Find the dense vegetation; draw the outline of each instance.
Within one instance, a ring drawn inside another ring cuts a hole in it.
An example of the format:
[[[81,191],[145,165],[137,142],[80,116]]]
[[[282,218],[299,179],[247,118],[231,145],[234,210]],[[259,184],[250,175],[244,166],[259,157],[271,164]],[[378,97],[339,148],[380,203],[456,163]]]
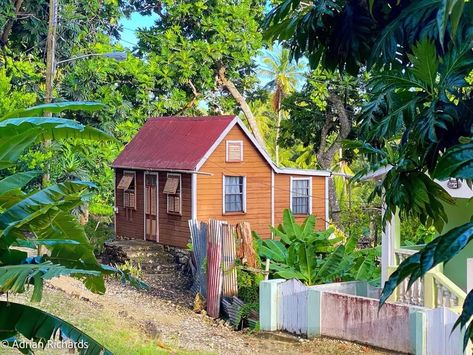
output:
[[[448,220],[442,203],[454,203],[448,195],[433,179],[459,178],[471,183],[473,176],[473,152],[472,147],[473,125],[471,90],[471,73],[473,62],[472,40],[473,32],[473,8],[470,2],[459,0],[433,1],[429,0],[409,1],[370,0],[366,1],[314,1],[308,4],[297,0],[286,0],[277,5],[267,17],[268,38],[286,41],[294,57],[308,56],[312,67],[323,67],[357,77],[363,72],[369,73],[366,99],[359,115],[354,116],[360,129],[352,146],[363,154],[367,166],[357,176],[390,164],[391,169],[375,191],[379,195],[383,193],[387,209],[386,219],[398,208],[402,217],[416,218],[425,226],[434,226],[439,232]],[[460,252],[473,237],[473,223],[469,222],[429,242],[423,250],[404,261],[385,285],[381,300],[385,301],[398,285],[408,277],[410,285],[436,265],[447,261]],[[469,292],[458,324],[465,328],[473,313],[473,292]],[[468,325],[464,342],[473,337],[473,325]]]
[[[406,276],[414,281],[434,266],[455,256],[473,237],[472,222],[432,240],[434,227],[440,230],[446,221],[443,205],[452,201],[431,178],[473,179],[471,71],[473,64],[473,8],[470,2],[459,0],[338,0],[330,1],[196,0],[141,0],[60,0],[58,9],[57,56],[53,101],[60,105],[22,111],[45,101],[46,43],[50,8],[48,0],[2,0],[0,8],[0,118],[2,159],[0,189],[1,268],[19,264],[26,270],[19,283],[0,278],[1,291],[23,291],[25,283],[35,283],[37,298],[43,278],[55,276],[34,265],[54,262],[44,259],[25,262],[25,255],[11,251],[11,246],[29,240],[26,246],[78,252],[73,240],[79,239],[92,265],[58,264],[63,273],[76,274],[98,292],[103,292],[103,269],[96,261],[90,243],[99,252],[113,214],[113,174],[109,164],[149,116],[238,113],[279,165],[329,169],[340,173],[330,183],[330,214],[332,225],[349,237],[346,245],[334,244],[323,234],[297,234],[314,224],[311,220],[291,233],[290,216],[276,233],[282,241],[263,245],[262,253],[272,253],[274,273],[291,273],[309,284],[339,279],[376,277],[354,250],[354,242],[364,236],[374,248],[379,243],[381,226],[380,199],[383,190],[388,214],[399,209],[405,222],[404,243],[428,242],[426,249],[405,261],[385,286],[383,301]],[[134,13],[153,16],[154,25],[137,30],[138,44],[125,49],[119,40],[124,29],[119,20]],[[356,179],[366,173],[388,165],[392,167],[381,184],[361,183]],[[123,62],[99,56],[63,62],[86,53],[105,53],[125,50],[129,54]],[[101,102],[105,106],[93,111],[94,104],[80,105],[79,110],[67,111],[70,120],[62,128],[63,108],[73,107],[67,101]],[[460,322],[464,327],[473,314],[473,293],[469,293]],[[61,244],[54,223],[66,223],[70,230]],[[313,246],[311,237],[329,243],[331,256]],[[331,254],[343,258],[347,267],[333,272]],[[40,175],[48,170],[51,184],[40,189]],[[303,253],[322,256],[305,265],[295,261],[303,260]],[[85,234],[73,215],[79,215],[89,234]],[[56,117],[50,120],[39,117],[53,110]],[[42,217],[55,222],[49,226],[39,223]],[[45,244],[35,239],[52,239],[56,241]],[[356,177],[349,185],[347,176],[356,173]],[[66,138],[43,144],[52,137]]]

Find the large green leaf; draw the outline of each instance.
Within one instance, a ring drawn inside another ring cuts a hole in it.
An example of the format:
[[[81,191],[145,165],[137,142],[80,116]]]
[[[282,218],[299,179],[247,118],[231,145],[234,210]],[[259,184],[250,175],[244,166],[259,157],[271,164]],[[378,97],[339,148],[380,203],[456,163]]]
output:
[[[79,110],[84,111],[96,111],[101,109],[105,107],[105,105],[100,103],[92,102],[85,102],[75,101],[73,102],[62,102],[43,104],[11,112],[3,116],[0,120],[3,120],[14,117],[22,117],[43,116],[46,112],[50,112],[54,114],[62,112],[66,110],[77,111]]]
[[[473,179],[473,141],[472,143],[460,144],[449,148],[439,159],[433,175],[436,179],[444,180],[450,178]]]
[[[73,269],[82,269],[99,271],[103,271],[102,267],[98,262],[94,254],[93,249],[85,233],[83,228],[71,214],[66,211],[61,211],[51,210],[41,218],[37,219],[32,223],[31,228],[37,236],[39,240],[58,239],[67,240],[73,240],[79,244],[70,244],[64,245],[58,244],[46,246],[50,253],[43,258],[57,264]],[[84,284],[90,291],[101,294],[105,292],[105,286],[102,274],[97,276],[87,276],[84,280]]]
[[[293,215],[289,209],[285,209],[283,212],[283,222],[282,226],[284,230],[288,237],[295,236],[297,232],[297,224]]]
[[[21,293],[25,291],[25,287],[33,282],[34,288],[32,296],[32,301],[40,302],[42,296],[43,282],[44,280],[48,280],[59,276],[78,275],[90,275],[99,276],[100,272],[92,270],[69,269],[61,265],[54,264],[48,261],[38,264],[29,264],[0,266],[0,292],[6,292]]]
[[[87,349],[82,349],[78,350],[79,354],[96,355],[112,355],[112,353],[92,338],[74,326],[55,316],[40,310],[36,308],[12,302],[0,301],[0,339],[8,339],[15,335],[21,335],[32,341],[46,343],[49,339],[53,340],[57,334],[58,330],[61,332],[61,336],[67,338],[76,343],[83,342],[88,345]]]
[[[7,132],[0,132],[0,169],[4,169],[9,167],[13,165],[18,159],[26,148],[33,144],[37,139],[40,130],[34,129],[29,129],[31,130],[21,132],[17,134],[11,134]]]
[[[20,228],[42,215],[48,212],[51,208],[57,209],[60,205],[67,210],[71,210],[81,202],[80,196],[85,190],[91,186],[89,183],[79,182],[65,182],[48,187],[35,193],[12,206],[4,212],[0,214],[0,225],[3,229],[0,235],[0,245],[10,245],[13,240],[6,238],[12,230]]]
[[[286,262],[288,252],[284,244],[277,240],[268,239],[263,241],[261,247],[259,251],[262,256],[277,262]]]
[[[449,17],[451,22],[451,28],[452,36],[454,36],[458,27],[463,10],[464,6],[464,0],[442,0],[437,15],[437,24],[438,26],[440,43],[443,45],[445,37],[445,33],[447,28]]]
[[[345,253],[345,246],[342,245],[337,247],[335,251],[331,254],[324,260],[323,264],[318,271],[316,275],[316,280],[319,280],[323,282],[329,282],[333,280],[331,279],[336,273],[339,268],[339,266],[344,257]]]
[[[4,146],[4,139],[7,139],[13,136],[20,135],[25,133],[31,131],[36,133],[37,139],[42,140],[49,140],[73,138],[106,141],[115,140],[112,136],[96,128],[85,126],[75,121],[71,120],[53,117],[49,118],[43,117],[28,117],[24,118],[11,118],[0,122],[0,147]]]
[[[408,56],[410,60],[413,65],[412,72],[415,78],[425,83],[428,88],[430,93],[432,93],[435,85],[437,74],[437,70],[439,65],[439,61],[437,57],[437,52],[434,43],[426,39],[424,39],[418,43],[412,49],[413,54]]]
[[[1,180],[0,181],[0,196],[10,191],[23,188],[26,185],[32,180],[37,177],[42,173],[38,171],[29,171],[27,172],[22,172],[10,175]]]
[[[309,215],[304,221],[302,225],[302,233],[303,235],[307,235],[311,234],[314,230],[316,223],[316,217],[313,215]]]

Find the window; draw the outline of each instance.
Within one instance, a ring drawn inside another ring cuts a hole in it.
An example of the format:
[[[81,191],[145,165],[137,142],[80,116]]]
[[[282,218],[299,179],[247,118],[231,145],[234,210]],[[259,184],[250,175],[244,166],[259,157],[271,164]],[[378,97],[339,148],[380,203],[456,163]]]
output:
[[[136,172],[129,172],[125,171],[116,188],[123,190],[123,207],[127,209],[136,209],[136,193],[135,195],[136,187]]]
[[[312,189],[311,178],[291,178],[291,211],[295,214],[303,215],[307,215],[311,214],[312,206],[311,199]]]
[[[242,176],[224,176],[224,200],[223,207],[224,213],[241,212],[246,212],[246,178]]]
[[[227,140],[226,143],[226,161],[229,162],[239,162],[243,161],[243,141],[239,141]]]
[[[172,174],[168,173],[166,183],[163,191],[167,196],[167,213],[174,214],[182,214],[182,193],[181,184],[182,182],[180,174]]]

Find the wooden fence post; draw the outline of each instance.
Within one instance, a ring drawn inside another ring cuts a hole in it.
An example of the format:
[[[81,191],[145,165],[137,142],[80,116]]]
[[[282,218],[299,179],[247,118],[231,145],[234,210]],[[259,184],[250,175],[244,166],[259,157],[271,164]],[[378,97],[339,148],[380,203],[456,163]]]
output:
[[[435,288],[434,279],[433,275],[429,272],[427,272],[424,276],[424,307],[429,308],[435,308],[436,306],[436,301]]]

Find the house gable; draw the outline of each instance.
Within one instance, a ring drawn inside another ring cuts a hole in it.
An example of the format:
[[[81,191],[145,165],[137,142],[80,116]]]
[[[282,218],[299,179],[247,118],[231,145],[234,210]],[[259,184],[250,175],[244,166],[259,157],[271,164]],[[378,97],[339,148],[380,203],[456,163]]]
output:
[[[225,220],[230,223],[237,223],[243,220],[250,222],[253,229],[261,233],[269,232],[268,226],[271,220],[271,195],[272,167],[255,146],[252,141],[239,124],[235,124],[219,142],[199,170],[203,174],[196,175],[197,185],[196,193],[197,207],[197,219],[204,220],[217,217]],[[242,176],[246,178],[246,213],[241,212],[235,213],[223,213],[224,176]],[[238,162],[230,162],[226,160],[227,146],[227,141],[241,141],[243,150],[243,160]]]

